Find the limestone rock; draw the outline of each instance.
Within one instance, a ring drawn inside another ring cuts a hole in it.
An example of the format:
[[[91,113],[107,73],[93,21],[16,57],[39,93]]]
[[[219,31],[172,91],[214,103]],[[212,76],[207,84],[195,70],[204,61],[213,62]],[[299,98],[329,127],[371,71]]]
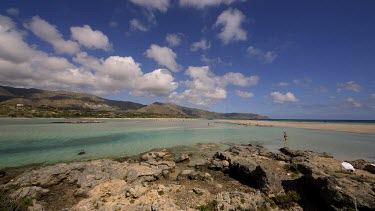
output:
[[[190,158],[188,154],[181,154],[177,160],[175,161],[178,163],[182,162],[186,162],[190,160]]]

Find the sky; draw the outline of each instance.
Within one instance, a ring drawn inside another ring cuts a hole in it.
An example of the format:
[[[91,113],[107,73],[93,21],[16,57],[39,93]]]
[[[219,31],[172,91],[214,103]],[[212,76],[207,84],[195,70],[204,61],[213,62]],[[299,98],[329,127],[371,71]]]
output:
[[[0,84],[8,86],[70,91],[94,94],[105,98],[147,104],[154,102],[166,102],[218,112],[233,112],[256,113],[272,118],[301,119],[375,119],[375,2],[371,0],[356,1],[352,0],[282,0],[121,0],[44,1],[2,0],[0,4]]]

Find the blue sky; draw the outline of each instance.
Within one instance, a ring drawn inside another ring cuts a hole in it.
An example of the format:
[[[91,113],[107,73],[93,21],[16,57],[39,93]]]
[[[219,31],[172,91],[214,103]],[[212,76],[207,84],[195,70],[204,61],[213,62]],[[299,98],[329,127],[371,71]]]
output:
[[[71,1],[32,1],[2,0],[0,6],[0,84],[21,87],[31,87],[45,89],[76,91],[96,94],[107,98],[148,104],[155,101],[168,102],[220,112],[246,112],[257,113],[274,118],[353,119],[375,119],[375,1],[361,1],[239,0],[187,0]]]

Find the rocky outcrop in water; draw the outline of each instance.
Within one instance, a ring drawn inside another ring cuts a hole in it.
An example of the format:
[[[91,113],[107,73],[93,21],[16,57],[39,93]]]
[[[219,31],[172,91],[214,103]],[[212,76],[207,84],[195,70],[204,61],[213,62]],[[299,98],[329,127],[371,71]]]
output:
[[[329,154],[283,148],[277,153],[273,153],[261,146],[247,145],[234,145],[224,151],[217,151],[214,145],[209,147],[200,146],[188,148],[189,153],[182,153],[178,148],[176,155],[172,149],[166,150],[158,150],[145,153],[136,158],[126,159],[121,162],[107,159],[83,162],[78,162],[42,167],[20,174],[11,181],[0,188],[6,190],[11,199],[25,202],[30,210],[186,210],[322,210],[375,210],[375,175],[365,169],[370,163],[359,161],[351,162],[358,169],[354,172],[346,171],[341,165],[341,161],[336,160]]]

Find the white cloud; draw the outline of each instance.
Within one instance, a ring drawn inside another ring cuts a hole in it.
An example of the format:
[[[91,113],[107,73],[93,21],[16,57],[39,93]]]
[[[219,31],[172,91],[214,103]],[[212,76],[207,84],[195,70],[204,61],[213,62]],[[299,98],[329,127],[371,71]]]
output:
[[[316,93],[324,93],[328,92],[328,89],[322,86],[319,87],[314,90]]]
[[[149,49],[145,52],[145,55],[149,58],[153,59],[154,60],[160,65],[162,65],[174,72],[178,72],[180,68],[180,65],[176,63],[177,54],[171,49],[167,47],[161,47],[155,44],[152,44]]]
[[[206,64],[218,64],[223,63],[222,59],[219,57],[213,58],[209,58],[205,55],[201,55],[201,61]]]
[[[38,16],[34,16],[30,22],[26,24],[26,28],[30,29],[36,36],[47,42],[51,44],[57,53],[74,54],[80,51],[79,45],[75,42],[70,40],[64,40],[62,34],[58,31],[56,26],[49,23]]]
[[[270,95],[271,99],[272,97],[273,102],[281,104],[291,102],[295,102],[299,101],[292,92],[288,92],[284,94],[283,94],[279,92],[271,92]]]
[[[19,14],[20,13],[18,8],[10,8],[6,10],[7,14],[11,15],[12,16],[18,16]]]
[[[115,21],[111,21],[108,23],[109,27],[114,28],[118,27],[118,23]]]
[[[258,76],[254,76],[246,77],[242,74],[240,73],[227,72],[221,79],[221,83],[233,84],[234,85],[246,87],[245,86],[257,85],[260,79]]]
[[[166,40],[169,46],[174,47],[180,45],[181,41],[181,39],[180,35],[176,34],[167,34],[166,36]]]
[[[72,38],[77,41],[82,45],[89,49],[101,49],[107,51],[111,49],[111,44],[109,41],[108,37],[100,31],[98,30],[93,30],[89,25],[85,25],[81,27],[71,27],[70,30],[72,34]]]
[[[32,56],[35,50],[31,48],[23,41],[23,33],[16,30],[14,22],[9,18],[5,16],[0,16],[0,57],[8,61],[15,63],[21,63],[29,60]]]
[[[293,82],[295,84],[306,88],[309,87],[311,86],[309,85],[311,85],[313,81],[310,79],[306,78],[304,79],[294,79]]]
[[[250,98],[254,97],[254,94],[250,92],[241,91],[239,90],[235,90],[235,94],[240,97],[243,98]]]
[[[222,4],[224,4],[228,5],[236,1],[237,0],[179,0],[179,2],[180,6],[187,7],[192,7],[200,9],[202,9],[209,6],[218,6]]]
[[[241,26],[245,19],[246,18],[244,14],[240,11],[236,9],[230,9],[224,11],[219,15],[215,24],[214,27],[222,26],[221,32],[220,32],[218,36],[222,41],[225,45],[231,42],[248,40],[247,39],[247,33]]]
[[[133,19],[129,21],[130,25],[130,30],[132,31],[136,31],[138,30],[144,32],[148,31],[148,28],[142,24],[139,20],[135,19]]]
[[[211,46],[210,42],[205,39],[201,39],[200,41],[195,42],[191,44],[190,50],[193,51],[204,50],[202,51],[208,50]]]
[[[133,3],[137,5],[145,8],[149,10],[158,10],[162,12],[166,12],[167,11],[169,6],[170,6],[170,0],[129,0]]]
[[[361,103],[353,98],[349,97],[350,98],[346,98],[346,102],[348,102],[354,107],[358,108],[363,106],[362,103]]]
[[[375,93],[370,95],[370,99],[375,99]]]
[[[280,86],[285,87],[291,85],[289,83],[285,82],[281,82],[277,85]]]
[[[175,90],[178,86],[178,82],[174,82],[174,78],[173,77],[168,70],[162,69],[158,69],[154,71],[146,74],[145,74],[136,81],[136,85],[135,90],[131,92],[132,94],[136,96],[145,95],[152,95],[163,96],[165,97],[169,95],[171,91]]]
[[[342,92],[340,91],[347,90],[356,92],[360,92],[362,89],[362,87],[360,85],[353,81],[349,81],[338,85],[337,92]]]
[[[104,59],[99,59],[89,55],[85,52],[80,52],[73,58],[74,64],[70,63],[66,58],[60,57],[52,56],[42,51],[32,48],[25,42],[24,37],[26,34],[16,28],[14,22],[9,18],[4,16],[0,16],[0,84],[19,87],[29,87],[52,90],[65,90],[85,92],[100,94],[117,93],[122,90],[128,90],[134,93],[140,93],[143,95],[168,96],[170,92],[177,88],[178,84],[167,70],[156,70],[150,73],[144,74],[141,69],[141,64],[137,63],[132,57],[111,56]]]
[[[272,51],[268,51],[264,52],[263,50],[256,48],[252,46],[249,46],[247,49],[247,54],[251,57],[255,58],[263,63],[268,64],[266,63],[271,63],[276,59],[278,55],[274,52]]]
[[[246,77],[240,73],[236,73],[230,72],[222,76],[217,76],[212,72],[211,72],[209,66],[195,67],[190,66],[186,71],[185,74],[189,76],[192,79],[182,82],[189,88],[181,93],[173,92],[169,97],[172,102],[178,103],[181,101],[185,101],[191,104],[199,106],[208,106],[212,104],[221,100],[226,99],[227,95],[226,87],[229,85],[241,86],[243,87],[257,84],[260,78],[257,76]]]

